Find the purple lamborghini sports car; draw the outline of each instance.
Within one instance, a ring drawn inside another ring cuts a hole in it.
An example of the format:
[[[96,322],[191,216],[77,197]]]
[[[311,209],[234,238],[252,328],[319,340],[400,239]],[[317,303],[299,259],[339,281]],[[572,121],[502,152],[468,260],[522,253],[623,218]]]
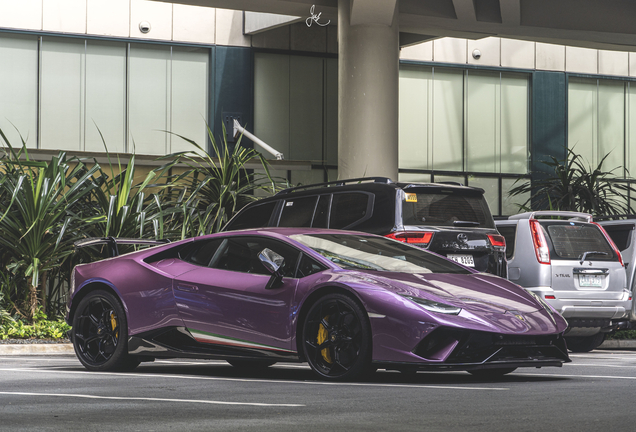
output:
[[[223,359],[237,367],[262,368],[280,361],[306,361],[317,375],[328,380],[349,380],[379,368],[405,371],[426,370],[465,370],[476,375],[495,376],[508,373],[519,367],[560,366],[569,360],[563,335],[568,323],[545,302],[520,287],[497,276],[477,272],[430,252],[380,236],[346,231],[293,228],[276,228],[220,233],[162,245],[75,267],[66,321],[72,325],[71,337],[79,360],[89,370],[130,370],[143,361],[169,357]],[[108,243],[114,256],[123,239],[88,239],[81,246]]]

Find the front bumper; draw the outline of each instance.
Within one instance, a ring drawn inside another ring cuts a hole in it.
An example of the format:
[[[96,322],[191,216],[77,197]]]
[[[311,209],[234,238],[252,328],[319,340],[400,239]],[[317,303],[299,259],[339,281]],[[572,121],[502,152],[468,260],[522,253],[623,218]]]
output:
[[[510,335],[444,327],[439,327],[426,336],[411,353],[423,362],[374,362],[375,366],[390,369],[439,370],[467,370],[527,367],[561,366],[570,361],[564,339],[562,334],[544,335]]]

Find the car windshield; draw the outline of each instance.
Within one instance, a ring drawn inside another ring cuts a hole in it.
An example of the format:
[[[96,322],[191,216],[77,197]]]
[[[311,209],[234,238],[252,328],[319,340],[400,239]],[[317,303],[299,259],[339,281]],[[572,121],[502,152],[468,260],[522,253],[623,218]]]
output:
[[[494,222],[485,199],[480,193],[468,193],[461,191],[450,190],[426,191],[421,189],[407,188],[405,192],[405,196],[402,206],[403,223],[405,226],[412,225],[461,226],[467,226],[466,222],[476,227],[493,228]]]
[[[409,273],[441,273],[470,274],[469,270],[447,259],[415,247],[410,246],[400,242],[385,238],[351,234],[297,234],[289,237],[314,250],[337,265],[344,269],[370,270]]]

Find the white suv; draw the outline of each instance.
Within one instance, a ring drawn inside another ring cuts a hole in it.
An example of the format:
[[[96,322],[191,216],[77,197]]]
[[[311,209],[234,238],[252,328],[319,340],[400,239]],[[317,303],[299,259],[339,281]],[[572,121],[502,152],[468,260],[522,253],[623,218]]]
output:
[[[585,213],[554,211],[537,211],[515,215],[496,222],[497,229],[506,238],[506,252],[508,263],[508,279],[524,287],[535,294],[563,315],[570,325],[565,335],[568,348],[575,352],[591,351],[602,343],[606,334],[629,323],[632,306],[632,292],[626,288],[626,275],[621,254],[604,229],[592,221],[592,216]]]

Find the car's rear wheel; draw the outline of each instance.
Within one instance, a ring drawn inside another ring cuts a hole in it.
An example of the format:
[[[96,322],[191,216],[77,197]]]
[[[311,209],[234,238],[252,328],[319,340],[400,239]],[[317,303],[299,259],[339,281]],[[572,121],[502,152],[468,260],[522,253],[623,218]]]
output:
[[[140,362],[137,358],[129,355],[127,351],[127,319],[121,303],[113,294],[102,290],[97,290],[90,293],[80,301],[73,319],[72,340],[77,357],[86,368],[93,371],[130,370],[134,369]]]
[[[593,350],[602,344],[605,338],[606,333],[599,333],[592,336],[565,337],[567,347],[570,351],[579,353],[584,352],[588,352]]]
[[[510,368],[505,368],[487,369],[469,370],[468,372],[474,376],[481,378],[485,378],[490,379],[500,377],[510,373],[516,370],[516,367],[512,367]]]
[[[356,301],[344,294],[330,294],[318,300],[310,309],[304,322],[303,333],[303,347],[307,361],[314,372],[324,379],[333,380],[350,380],[358,377],[371,369],[371,332],[366,313]]]
[[[277,362],[276,361],[266,360],[252,360],[234,359],[232,360],[226,360],[229,364],[236,368],[245,369],[264,369],[273,365]]]

